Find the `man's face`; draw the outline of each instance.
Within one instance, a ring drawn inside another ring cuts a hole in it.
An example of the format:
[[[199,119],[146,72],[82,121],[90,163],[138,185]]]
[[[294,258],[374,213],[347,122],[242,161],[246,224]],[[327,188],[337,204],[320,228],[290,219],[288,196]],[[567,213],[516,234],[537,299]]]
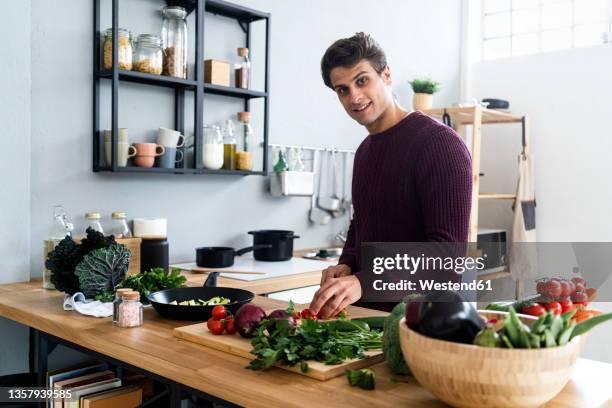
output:
[[[364,59],[353,66],[348,68],[342,67],[337,67],[331,70],[330,75],[330,79],[333,87],[337,94],[339,99],[347,113],[355,120],[363,126],[367,126],[373,124],[388,107],[392,102],[392,98],[390,89],[391,81],[390,71],[388,65],[381,74],[378,74],[368,60]]]

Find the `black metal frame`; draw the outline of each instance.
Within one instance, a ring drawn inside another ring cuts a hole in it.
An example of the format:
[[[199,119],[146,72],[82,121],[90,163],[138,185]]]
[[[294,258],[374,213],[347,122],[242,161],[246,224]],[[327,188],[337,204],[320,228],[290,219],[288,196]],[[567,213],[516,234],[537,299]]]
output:
[[[132,71],[120,71],[118,65],[118,52],[117,41],[119,0],[112,0],[112,29],[113,63],[111,70],[101,70],[100,58],[101,50],[100,27],[100,0],[93,0],[93,168],[94,172],[160,173],[185,174],[267,175],[268,170],[268,149],[270,76],[270,34],[271,14],[219,0],[197,0],[196,9],[195,74],[193,80],[175,78]],[[182,163],[182,167],[169,169],[165,168],[117,167],[119,91],[119,82],[127,82],[174,88],[174,124],[177,131],[184,132],[185,91],[195,91],[194,106],[194,167],[186,167],[186,159]],[[236,170],[210,170],[203,168],[201,152],[203,148],[204,94],[218,95],[233,98],[243,99],[246,112],[250,110],[250,100],[256,98],[264,98],[263,149],[263,164],[261,170],[248,171]],[[246,47],[251,48],[251,23],[262,20],[266,21],[265,46],[265,87],[264,92],[204,83],[204,68],[203,70],[205,12],[236,19],[246,36]],[[112,80],[111,105],[111,116],[112,138],[111,166],[102,166],[101,162],[104,152],[104,146],[101,141],[100,116],[100,82],[104,79]]]
[[[46,387],[46,374],[48,370],[48,356],[59,344],[84,353],[101,362],[106,362],[116,370],[117,375],[120,379],[124,369],[146,376],[166,386],[166,391],[143,404],[143,408],[149,405],[160,397],[168,395],[169,399],[169,408],[181,408],[181,400],[191,397],[196,397],[205,401],[208,406],[212,407],[213,403],[229,407],[239,407],[235,404],[212,395],[177,382],[167,378],[117,359],[86,348],[71,342],[30,327],[30,357],[29,366],[31,376],[36,376],[37,386]],[[45,402],[37,405],[42,408],[46,406]]]

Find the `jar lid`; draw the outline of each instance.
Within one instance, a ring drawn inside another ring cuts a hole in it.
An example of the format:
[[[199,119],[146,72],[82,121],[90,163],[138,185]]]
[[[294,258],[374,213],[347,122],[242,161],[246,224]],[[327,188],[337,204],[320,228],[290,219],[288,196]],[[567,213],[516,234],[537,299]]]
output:
[[[166,6],[162,11],[163,15],[167,17],[177,18],[181,18],[181,19],[185,18],[187,14],[185,8],[180,6]]]
[[[134,291],[130,288],[120,288],[116,290],[116,295],[121,296],[126,293]]]
[[[122,28],[117,28],[117,30],[119,37],[125,37],[130,38],[131,36],[131,34],[129,30]],[[112,28],[109,28],[105,30],[105,35],[112,38]]]
[[[85,214],[85,218],[89,220],[98,220],[101,218],[100,213],[94,212],[89,212]]]
[[[112,218],[115,219],[125,219],[127,217],[127,213],[125,212],[113,212],[112,214]]]
[[[158,35],[152,34],[139,34],[136,41],[138,45],[145,45],[158,47],[161,46],[161,39]]]
[[[250,122],[251,112],[238,112],[237,115],[239,121],[242,122]]]
[[[249,54],[249,49],[245,47],[241,47],[237,49],[237,51],[239,56],[248,56]]]
[[[126,300],[136,300],[140,299],[140,293],[135,291],[128,291],[130,292],[123,293],[122,292],[121,297]]]

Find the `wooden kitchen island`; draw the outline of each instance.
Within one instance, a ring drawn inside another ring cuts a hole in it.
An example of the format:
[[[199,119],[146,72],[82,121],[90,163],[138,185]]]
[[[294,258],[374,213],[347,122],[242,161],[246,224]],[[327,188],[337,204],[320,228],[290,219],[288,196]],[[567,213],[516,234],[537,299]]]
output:
[[[359,407],[441,407],[445,405],[424,389],[412,377],[402,380],[394,379],[385,362],[373,366],[376,373],[376,390],[368,391],[350,387],[343,376],[323,382],[275,368],[264,372],[256,372],[245,369],[248,360],[174,338],[171,331],[190,322],[168,320],[160,317],[150,308],[146,309],[144,327],[123,329],[112,326],[111,318],[93,318],[62,310],[62,293],[42,289],[39,280],[34,282],[0,285],[0,315],[30,327],[36,339],[39,380],[43,382],[46,369],[46,353],[49,346],[55,343],[67,345],[117,366],[140,372],[168,385],[171,407],[179,407],[182,394],[191,394],[228,406],[234,405],[260,407],[338,407],[342,406]],[[556,398],[546,406],[553,407],[591,407],[612,406],[612,389],[610,381],[612,377],[612,365],[581,358],[570,382]],[[255,302],[266,308],[284,307],[286,303],[258,296]]]

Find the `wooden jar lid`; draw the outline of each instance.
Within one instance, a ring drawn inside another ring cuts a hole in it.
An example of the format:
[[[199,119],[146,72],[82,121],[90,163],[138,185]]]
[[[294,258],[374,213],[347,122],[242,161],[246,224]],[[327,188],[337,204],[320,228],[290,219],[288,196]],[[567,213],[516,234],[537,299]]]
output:
[[[122,293],[122,298],[126,300],[136,300],[140,299],[140,293],[135,291],[128,291],[130,292]]]
[[[239,56],[248,56],[249,52],[249,49],[244,47],[241,47],[237,49],[237,51]]]
[[[250,122],[251,112],[239,112],[237,113],[238,121],[243,122]]]

